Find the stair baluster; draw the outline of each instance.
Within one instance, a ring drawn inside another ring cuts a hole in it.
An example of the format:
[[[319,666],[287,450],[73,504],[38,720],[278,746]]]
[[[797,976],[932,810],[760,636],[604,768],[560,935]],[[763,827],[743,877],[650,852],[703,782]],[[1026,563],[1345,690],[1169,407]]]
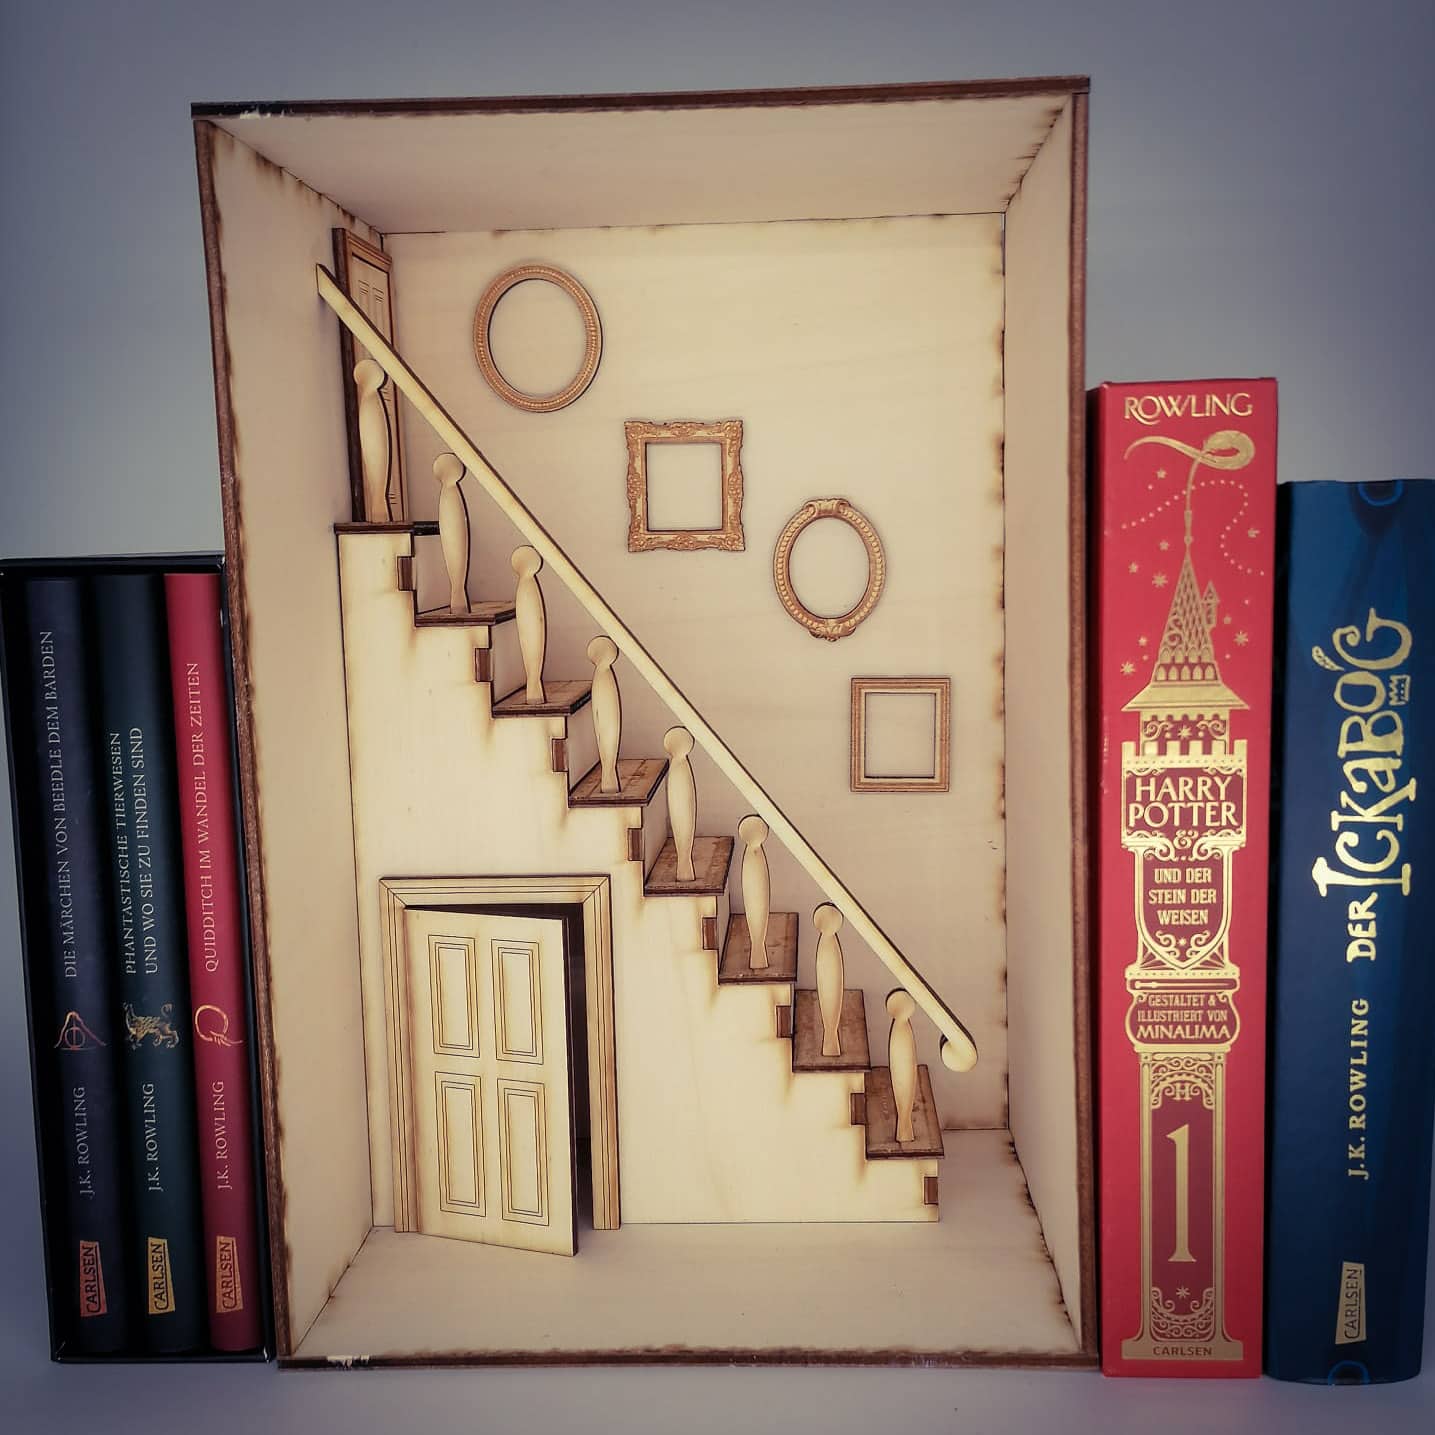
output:
[[[617,646],[609,637],[600,635],[591,641],[586,650],[588,658],[595,665],[591,689],[591,709],[600,764],[600,790],[604,793],[619,793],[618,757],[621,731],[621,697],[613,666],[618,655]]]
[[[885,1006],[893,1019],[889,1040],[889,1069],[896,1115],[896,1138],[898,1142],[909,1142],[915,1139],[913,1113],[918,1076],[915,1038],[910,1019],[915,1009],[915,1002],[907,992],[898,988],[888,995]]]
[[[433,473],[440,486],[437,512],[441,547],[449,582],[449,606],[452,613],[467,614],[471,611],[467,589],[470,558],[470,533],[468,512],[460,484],[466,472],[461,461],[451,453],[442,453],[433,462]]]
[[[832,1057],[841,1056],[840,1025],[844,995],[844,965],[842,949],[837,934],[844,921],[842,914],[832,903],[822,903],[814,910],[813,921],[819,933],[816,956],[816,983],[823,1030],[822,1055]]]
[[[693,848],[696,829],[696,789],[689,758],[695,742],[691,734],[685,727],[675,726],[664,735],[663,744],[670,760],[667,782],[667,802],[670,827],[677,859],[677,877],[680,882],[694,882],[696,878],[693,862]]]
[[[535,548],[525,545],[516,548],[511,557],[511,565],[518,578],[515,597],[516,621],[526,681],[524,701],[529,704],[544,704],[545,696],[542,678],[546,645],[546,613],[541,590],[536,576],[544,562]]]
[[[374,359],[364,358],[355,365],[353,373],[358,392],[358,427],[364,488],[365,522],[388,522],[391,517],[388,497],[391,439],[387,414],[379,390],[387,378],[383,369]]]
[[[766,949],[766,939],[770,913],[770,873],[763,845],[769,834],[768,823],[753,813],[739,823],[738,834],[744,845],[740,882],[749,937],[749,968],[753,970],[765,969],[770,965]]]

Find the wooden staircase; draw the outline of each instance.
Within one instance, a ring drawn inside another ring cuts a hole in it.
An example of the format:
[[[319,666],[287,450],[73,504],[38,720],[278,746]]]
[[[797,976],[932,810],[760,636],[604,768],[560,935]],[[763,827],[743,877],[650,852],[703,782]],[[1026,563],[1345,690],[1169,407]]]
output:
[[[864,1128],[867,1160],[930,1160],[943,1155],[942,1133],[928,1067],[916,1064],[910,1033],[910,1000],[899,990],[891,995],[906,1005],[893,1015],[888,1065],[873,1065],[863,990],[845,988],[837,932],[843,919],[834,907],[823,903],[814,914],[824,932],[819,942],[819,980],[826,987],[827,1011],[819,989],[798,987],[799,913],[769,911],[764,920],[763,961],[755,965],[747,911],[730,911],[719,954],[714,916],[704,917],[702,946],[714,954],[718,987],[759,985],[773,989],[773,1038],[790,1044],[790,1070],[796,1075],[861,1074],[864,1090],[850,1094],[850,1124]],[[457,608],[418,609],[413,559],[398,562],[397,587],[414,595],[414,627],[489,629],[518,622],[525,680],[498,697],[491,631],[476,655],[475,678],[489,689],[490,712],[495,721],[570,720],[592,704],[596,679],[544,677],[546,626],[533,549],[519,549],[513,559],[520,586],[532,585],[526,598],[469,600]],[[643,861],[642,818],[677,767],[691,789],[686,754],[692,745],[683,728],[669,731],[676,744],[667,757],[614,758],[614,779],[605,791],[601,759],[573,780],[568,772],[567,727],[563,738],[553,738],[552,769],[568,777],[567,800],[569,810],[636,808],[637,825],[630,827],[629,861]],[[725,898],[738,843],[732,836],[691,834],[688,850],[693,876],[684,879],[678,835],[670,829],[644,873],[644,899]],[[767,903],[766,824],[751,816],[743,822],[743,891],[748,905]],[[468,551],[467,529],[444,544],[445,551]],[[937,1205],[937,1178],[925,1177],[924,1204]],[[621,734],[599,732],[598,747],[616,751]],[[432,534],[440,525],[417,523],[408,526],[415,535]],[[596,729],[613,716],[611,710],[592,713]],[[362,532],[371,525],[342,524],[341,532]],[[393,524],[374,524],[375,531],[392,531]],[[899,1134],[906,1118],[911,1134]]]
[[[722,1126],[747,1149],[768,1155],[791,1137],[826,1171],[817,1191],[854,1182],[832,1217],[894,1219],[931,1219],[888,1181],[852,1172],[842,1151],[827,1144],[837,1096],[843,1128],[861,1127],[868,1161],[916,1161],[924,1205],[934,1208],[942,1136],[928,1069],[918,1064],[911,1018],[918,1009],[937,1026],[944,1065],[965,1072],[978,1058],[970,1033],[801,833],[399,356],[321,267],[315,272],[320,296],[450,449],[433,463],[439,486],[438,523],[391,523],[384,498],[390,457],[386,427],[374,420],[359,425],[365,483],[364,520],[338,525],[340,533],[387,534],[398,587],[412,598],[413,629],[472,633],[472,677],[481,689],[479,715],[494,720],[481,745],[534,793],[532,810],[514,814],[531,854],[548,851],[549,837],[571,856],[586,840],[553,809],[544,774],[561,775],[567,811],[607,814],[593,830],[627,837],[600,863],[629,894],[626,921],[669,934],[676,956],[690,949],[681,907],[670,921],[657,912],[675,899],[695,905],[702,935],[697,947],[715,961],[713,1007],[684,964],[645,973],[688,1023],[665,1035],[670,1073],[680,1064],[695,1118]],[[514,597],[469,600],[469,511],[459,485],[469,472],[528,541],[513,551]],[[545,679],[546,613],[537,575],[546,563],[599,629],[587,648],[592,678]],[[704,1095],[741,1042],[766,993],[772,1002],[771,1039],[789,1043],[782,1060],[793,1084],[761,1119],[766,1146],[753,1146],[740,1123],[751,1125],[761,1083],[776,1078],[775,1062],[752,1051],[733,1074],[742,1098],[712,1107]],[[763,844],[771,832],[826,898],[811,914],[818,933],[815,987],[798,988],[798,915],[769,912],[769,876]],[[613,666],[621,654],[680,722],[663,737],[666,756],[620,757],[621,707]],[[875,1065],[863,991],[846,989],[839,931],[847,922],[900,984],[889,995],[886,1065]],[[698,833],[696,783],[687,758],[696,744],[753,809],[733,835]],[[438,534],[448,581],[448,607],[418,609],[414,540],[419,534]],[[369,768],[369,781],[385,790],[399,773],[429,771],[431,784],[448,780],[410,726],[405,768]],[[513,623],[522,659],[522,684],[498,683],[494,632]],[[664,1194],[651,1207],[666,1212],[683,1204],[679,1189],[661,1178],[666,1146],[650,1144],[646,1156]],[[498,741],[498,734],[538,720],[547,745],[540,769],[523,741]],[[792,1184],[769,1183],[778,1210],[791,1211]],[[742,910],[733,912],[727,898],[737,851]],[[706,1210],[726,1207],[726,1196],[708,1172]],[[583,757],[587,725],[571,726],[586,708],[598,761]],[[817,1121],[816,1144],[807,1138],[810,1122],[780,1127],[798,1109]],[[635,866],[642,878],[637,887],[618,873]],[[702,1163],[702,1148],[688,1144],[687,1160]],[[377,588],[353,593],[362,606]],[[371,704],[382,706],[382,696],[370,685]],[[427,681],[440,687],[450,680],[436,673]],[[731,1016],[721,1016],[726,990]]]

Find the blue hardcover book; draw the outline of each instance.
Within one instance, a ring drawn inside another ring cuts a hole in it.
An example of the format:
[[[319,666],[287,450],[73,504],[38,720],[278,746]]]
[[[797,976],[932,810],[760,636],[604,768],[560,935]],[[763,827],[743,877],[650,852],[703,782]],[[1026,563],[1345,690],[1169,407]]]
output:
[[[1278,680],[1278,805],[1274,872],[1266,1370],[1279,1379],[1327,1383],[1408,1380],[1420,1370],[1435,1094],[1435,480],[1371,484],[1301,483],[1281,493],[1281,552],[1286,566]]]

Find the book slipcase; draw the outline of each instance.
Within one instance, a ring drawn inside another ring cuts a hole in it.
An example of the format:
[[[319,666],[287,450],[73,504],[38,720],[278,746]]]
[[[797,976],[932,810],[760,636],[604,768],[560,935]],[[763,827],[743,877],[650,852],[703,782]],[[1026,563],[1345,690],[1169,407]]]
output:
[[[239,1353],[220,1352],[206,1347],[179,1354],[154,1354],[143,1350],[136,1327],[130,1344],[113,1354],[86,1354],[75,1349],[62,1283],[69,1278],[69,1264],[60,1244],[64,1236],[63,1153],[60,1149],[56,1082],[45,1056],[57,1014],[51,1011],[47,943],[43,928],[45,872],[35,842],[36,824],[46,816],[39,808],[36,785],[20,776],[33,757],[23,749],[25,727],[19,716],[32,700],[31,677],[11,623],[18,590],[29,580],[123,574],[214,573],[220,576],[220,592],[224,591],[222,554],[190,554],[7,559],[0,562],[0,680],[3,684],[6,748],[10,779],[27,1030],[30,1046],[33,1102],[52,1360],[71,1363],[178,1361],[263,1362],[273,1357],[273,1325],[263,1173],[264,1157],[260,1117],[257,1042],[247,1043],[251,1120],[243,1136],[253,1152],[260,1277],[254,1296],[261,1310],[262,1346]],[[240,900],[241,937],[245,963],[246,1027],[254,1032],[253,985],[249,967],[248,903]],[[220,609],[225,667],[229,669],[229,619],[227,606]],[[238,877],[241,899],[248,888],[241,840]],[[227,709],[231,754],[235,735],[231,687]]]

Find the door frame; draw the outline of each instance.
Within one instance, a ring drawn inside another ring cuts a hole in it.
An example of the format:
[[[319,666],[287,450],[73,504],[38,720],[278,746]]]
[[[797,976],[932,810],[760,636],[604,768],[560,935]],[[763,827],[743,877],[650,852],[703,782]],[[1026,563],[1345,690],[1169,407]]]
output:
[[[415,1127],[410,1039],[406,909],[417,908],[493,905],[577,905],[582,909],[588,1054],[593,1226],[598,1230],[619,1229],[620,1214],[610,878],[606,876],[558,876],[419,878],[386,878],[379,881],[395,1216],[395,1231],[417,1230]],[[572,1020],[565,1001],[565,1024]]]

